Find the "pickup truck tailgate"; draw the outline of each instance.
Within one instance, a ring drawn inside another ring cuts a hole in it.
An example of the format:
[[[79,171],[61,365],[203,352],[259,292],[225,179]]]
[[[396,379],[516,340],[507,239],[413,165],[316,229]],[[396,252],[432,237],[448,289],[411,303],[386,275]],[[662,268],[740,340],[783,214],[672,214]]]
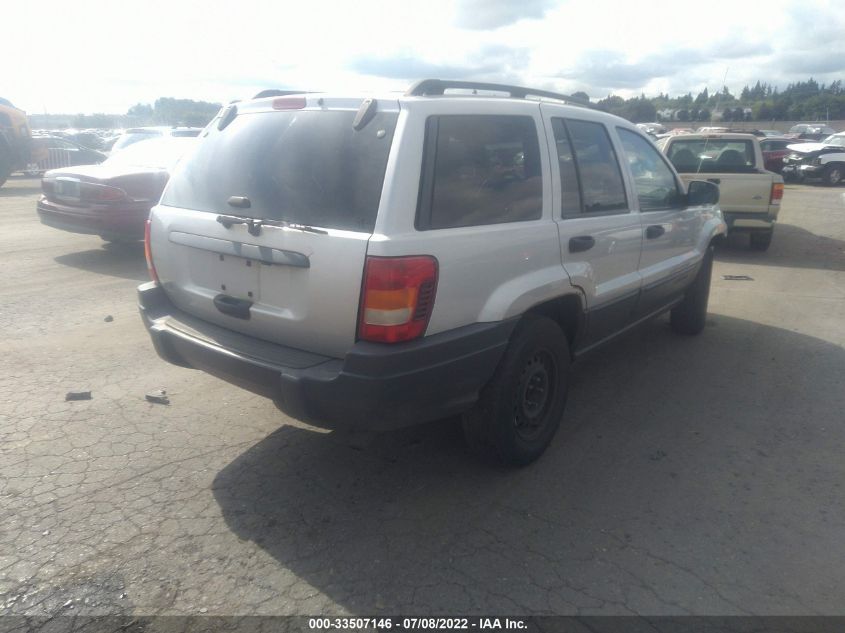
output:
[[[772,185],[774,174],[767,172],[760,173],[716,174],[704,174],[684,173],[679,175],[687,185],[690,181],[705,179],[718,185],[720,189],[720,207],[723,212],[769,214]]]

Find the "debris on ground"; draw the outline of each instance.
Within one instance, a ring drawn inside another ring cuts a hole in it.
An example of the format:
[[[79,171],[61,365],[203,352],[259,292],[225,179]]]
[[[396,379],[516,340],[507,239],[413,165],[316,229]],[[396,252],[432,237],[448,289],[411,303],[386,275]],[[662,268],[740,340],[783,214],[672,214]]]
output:
[[[104,322],[112,322],[114,321],[114,317],[112,315],[108,315],[104,318]]]
[[[723,275],[723,280],[736,281],[753,281],[752,277],[745,275]]]
[[[162,389],[145,394],[145,398],[148,402],[167,405],[171,403],[166,393],[166,390]]]
[[[81,391],[75,392],[67,392],[65,399],[67,401],[89,400],[92,399],[92,391]]]

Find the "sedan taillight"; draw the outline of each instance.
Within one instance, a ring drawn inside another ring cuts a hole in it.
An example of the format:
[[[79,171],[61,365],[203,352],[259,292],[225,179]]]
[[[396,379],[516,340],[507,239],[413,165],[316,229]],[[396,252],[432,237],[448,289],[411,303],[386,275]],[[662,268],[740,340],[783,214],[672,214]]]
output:
[[[83,182],[81,182],[79,191],[81,200],[89,202],[102,203],[116,202],[126,199],[126,192],[122,189],[105,185]]]

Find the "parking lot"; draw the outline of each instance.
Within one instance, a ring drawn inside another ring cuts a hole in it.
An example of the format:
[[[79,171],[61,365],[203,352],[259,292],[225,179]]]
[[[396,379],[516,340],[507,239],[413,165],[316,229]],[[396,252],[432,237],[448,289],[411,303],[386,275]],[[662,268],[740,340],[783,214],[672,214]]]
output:
[[[751,253],[743,240],[732,240],[717,252],[707,329],[698,338],[677,337],[662,317],[576,365],[565,424],[540,462],[521,470],[498,470],[467,456],[453,419],[378,437],[368,442],[313,429],[284,417],[270,402],[208,376],[159,361],[136,313],[135,287],[148,278],[141,244],[106,247],[98,237],[69,234],[40,225],[35,213],[38,180],[16,178],[0,189],[0,507],[0,614],[156,614],[843,614],[845,607],[845,387],[845,188],[788,185],[771,250]],[[166,388],[170,405],[149,403],[144,394]],[[66,392],[91,390],[92,400],[66,402]]]

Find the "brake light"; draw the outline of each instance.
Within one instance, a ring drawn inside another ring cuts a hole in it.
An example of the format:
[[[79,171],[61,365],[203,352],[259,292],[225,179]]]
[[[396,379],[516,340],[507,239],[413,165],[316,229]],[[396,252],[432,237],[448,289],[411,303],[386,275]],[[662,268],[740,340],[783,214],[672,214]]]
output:
[[[273,100],[273,108],[276,110],[281,110],[302,109],[306,107],[306,97],[280,97]]]
[[[438,267],[437,260],[430,256],[390,257],[370,257],[366,261],[359,319],[359,339],[367,341],[393,343],[407,341],[420,337],[424,334],[433,308],[437,283]]]
[[[92,202],[103,202],[103,203],[120,201],[126,198],[126,192],[120,188],[90,183],[82,182],[80,185],[80,199]]]
[[[152,281],[159,283],[159,279],[153,262],[151,248],[151,222],[149,218],[145,221],[144,247],[145,257],[149,274]]]
[[[771,193],[770,204],[779,204],[783,198],[784,188],[784,183],[773,183],[772,186]]]

